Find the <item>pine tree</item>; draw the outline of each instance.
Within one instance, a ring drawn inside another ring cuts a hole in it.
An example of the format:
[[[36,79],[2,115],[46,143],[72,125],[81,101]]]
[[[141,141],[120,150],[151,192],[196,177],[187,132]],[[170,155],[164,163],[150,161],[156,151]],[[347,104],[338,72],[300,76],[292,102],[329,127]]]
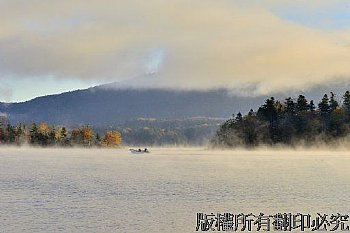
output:
[[[329,102],[329,107],[331,112],[335,110],[339,105],[337,101],[334,93],[332,92],[331,91],[331,96]]]
[[[275,104],[275,100],[274,97],[270,97],[272,98],[266,100],[264,105],[259,108],[258,111],[258,116],[259,116],[269,121],[270,125],[273,125],[277,119],[277,112]]]
[[[327,94],[324,94],[324,95],[321,101],[318,105],[320,111],[322,115],[329,113],[330,110],[329,101]]]
[[[254,116],[254,112],[253,109],[249,109],[251,110],[249,111],[248,116],[250,116],[250,117]]]
[[[239,112],[236,117],[236,121],[241,121],[242,119],[242,114]]]
[[[312,99],[309,104],[309,109],[312,113],[313,112],[315,111],[315,107],[314,102]]]
[[[295,104],[292,98],[290,97],[288,98],[287,98],[285,103],[286,107],[286,112],[291,115],[294,115],[295,114],[295,110],[296,110]]]
[[[297,104],[296,107],[298,112],[300,112],[307,111],[309,107],[308,106],[307,100],[306,100],[305,96],[301,95],[300,94],[297,100]]]
[[[347,90],[343,96],[343,107],[344,111],[348,114],[350,114],[350,92],[348,91]]]

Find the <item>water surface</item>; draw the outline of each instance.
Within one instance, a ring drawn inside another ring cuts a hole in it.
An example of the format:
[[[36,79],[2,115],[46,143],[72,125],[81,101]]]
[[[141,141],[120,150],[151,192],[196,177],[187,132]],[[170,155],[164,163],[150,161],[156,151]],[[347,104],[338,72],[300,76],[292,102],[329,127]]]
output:
[[[350,152],[304,151],[214,151],[203,149],[153,149],[150,155],[132,155],[126,150],[104,150],[1,148],[0,153],[0,232],[179,232],[195,232],[197,212],[267,213],[272,214],[277,212],[332,213],[350,213],[349,195],[350,191]]]

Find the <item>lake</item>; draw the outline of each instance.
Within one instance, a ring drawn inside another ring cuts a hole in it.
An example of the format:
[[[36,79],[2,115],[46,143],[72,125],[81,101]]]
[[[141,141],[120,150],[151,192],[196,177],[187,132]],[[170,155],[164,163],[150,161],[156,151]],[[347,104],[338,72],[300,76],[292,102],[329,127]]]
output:
[[[0,232],[181,232],[196,232],[196,213],[221,213],[226,212],[237,213],[274,214],[278,212],[326,213],[330,214],[335,213],[350,214],[349,194],[350,190],[350,151],[287,151],[283,150],[235,151],[217,151],[200,148],[151,148],[152,153],[145,155],[132,155],[125,149],[112,150],[102,149],[41,149],[19,148],[0,148]]]

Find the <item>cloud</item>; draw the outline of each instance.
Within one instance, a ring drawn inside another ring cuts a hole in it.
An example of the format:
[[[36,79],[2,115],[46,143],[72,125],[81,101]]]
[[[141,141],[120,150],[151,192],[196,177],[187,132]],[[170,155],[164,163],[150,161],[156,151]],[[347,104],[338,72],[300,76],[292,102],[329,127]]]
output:
[[[13,76],[18,79],[37,77],[53,76],[58,79],[100,80],[100,82],[121,81],[136,86],[151,86],[185,88],[197,88],[230,87],[237,90],[241,87],[253,86],[252,94],[265,94],[277,91],[292,89],[306,89],[312,85],[325,83],[337,77],[347,80],[350,75],[350,32],[346,29],[329,31],[285,19],[275,12],[282,4],[276,1],[249,1],[238,1],[220,0],[166,1],[160,0],[138,1],[105,0],[43,1],[6,0],[0,2],[0,74]],[[329,6],[329,1],[283,1],[283,3],[308,8],[319,7],[323,9]],[[335,1],[334,4],[343,4],[343,1]]]
[[[0,98],[5,101],[7,102],[12,100],[13,93],[13,89],[10,87],[6,85],[1,85],[0,88]],[[1,117],[1,113],[0,111],[0,115]]]

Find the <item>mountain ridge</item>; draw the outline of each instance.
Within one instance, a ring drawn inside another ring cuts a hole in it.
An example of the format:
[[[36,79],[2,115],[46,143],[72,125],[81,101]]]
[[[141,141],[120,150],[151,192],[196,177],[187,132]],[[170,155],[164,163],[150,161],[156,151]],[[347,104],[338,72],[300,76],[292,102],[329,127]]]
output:
[[[234,106],[243,101],[240,97],[231,96],[228,90],[224,89],[198,90],[180,90],[170,89],[148,88],[141,89],[137,88],[109,88],[108,84],[89,88],[71,91],[63,93],[37,97],[31,100],[15,103],[4,103],[0,104],[0,112],[7,114],[10,122],[15,123],[21,122],[26,123],[43,121],[52,124],[61,124],[76,125],[80,124],[103,125],[112,125],[119,124],[131,119],[144,118],[160,118],[171,119],[197,117],[220,118],[228,118],[234,111]],[[238,108],[247,111],[245,105]],[[252,104],[254,101],[249,98],[245,98]]]
[[[229,89],[221,88],[202,90],[188,89],[152,88],[118,87],[118,83],[111,83],[93,87],[38,97],[23,102],[11,103],[0,102],[0,114],[7,115],[11,123],[19,123],[46,122],[52,124],[77,125],[86,124],[97,126],[105,126],[118,125],[132,119],[145,118],[168,119],[173,119],[197,117],[214,118],[227,118],[234,114],[240,112],[244,113],[261,105],[265,99],[272,95],[254,96],[249,96],[249,94],[244,96],[233,95]],[[316,86],[310,90],[297,93],[306,95],[309,100],[312,99],[317,103],[324,93],[331,91],[341,94],[350,87],[339,82],[339,84],[324,86]],[[274,95],[277,99],[283,100],[286,96],[298,97],[291,92],[285,93],[278,93]]]

